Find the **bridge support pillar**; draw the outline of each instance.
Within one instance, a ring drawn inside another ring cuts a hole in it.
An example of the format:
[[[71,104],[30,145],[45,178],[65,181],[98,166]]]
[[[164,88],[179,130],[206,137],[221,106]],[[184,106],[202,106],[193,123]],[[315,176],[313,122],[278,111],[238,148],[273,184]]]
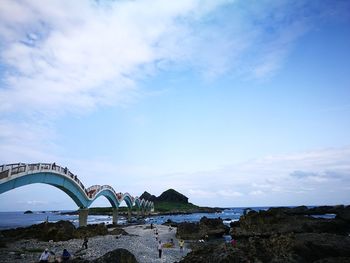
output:
[[[118,206],[117,208],[113,208],[112,211],[113,215],[113,219],[112,223],[116,225],[118,222]]]
[[[137,210],[137,219],[140,219],[140,208],[136,208]]]
[[[128,208],[128,222],[131,222],[131,216],[132,208]]]
[[[79,227],[87,226],[87,221],[89,209],[87,208],[83,208],[78,210],[79,218]]]

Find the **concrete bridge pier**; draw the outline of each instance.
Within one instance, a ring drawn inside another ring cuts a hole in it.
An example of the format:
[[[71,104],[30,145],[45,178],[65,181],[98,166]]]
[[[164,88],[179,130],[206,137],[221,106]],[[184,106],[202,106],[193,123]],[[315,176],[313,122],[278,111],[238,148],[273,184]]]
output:
[[[116,225],[118,222],[118,206],[117,208],[113,208],[112,210],[113,216],[113,218],[112,221],[113,219],[112,223]]]
[[[89,209],[87,208],[81,208],[78,210],[79,220],[79,227],[87,226],[87,221]]]
[[[136,208],[136,214],[137,212],[136,217],[138,220],[140,217],[140,208]]]
[[[132,208],[128,208],[128,222],[131,222],[131,218]]]

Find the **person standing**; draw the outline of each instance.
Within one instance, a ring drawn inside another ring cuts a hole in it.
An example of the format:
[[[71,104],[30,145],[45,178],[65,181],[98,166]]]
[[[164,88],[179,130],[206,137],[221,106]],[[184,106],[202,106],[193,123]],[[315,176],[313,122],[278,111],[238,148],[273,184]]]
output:
[[[184,241],[182,238],[179,242],[179,245],[181,253],[183,253]]]
[[[85,248],[86,250],[88,247],[88,238],[89,237],[85,236],[83,241],[82,248],[86,247]]]
[[[50,254],[47,248],[45,250],[41,255],[39,259],[40,262],[48,262],[50,255]]]
[[[159,239],[158,248],[159,254],[159,258],[161,258],[162,254],[162,244],[160,240]]]
[[[70,253],[66,250],[68,249],[64,249],[62,254],[62,258],[61,256],[63,262],[67,262],[66,261],[70,260],[71,256]]]

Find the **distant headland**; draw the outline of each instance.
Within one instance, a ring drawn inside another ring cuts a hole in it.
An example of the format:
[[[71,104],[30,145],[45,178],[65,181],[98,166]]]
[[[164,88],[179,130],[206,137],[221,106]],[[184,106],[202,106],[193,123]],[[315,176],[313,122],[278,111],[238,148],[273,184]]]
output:
[[[140,198],[154,202],[154,210],[153,214],[156,215],[162,214],[163,215],[184,214],[199,213],[211,213],[220,212],[224,210],[224,208],[214,207],[203,207],[193,204],[188,201],[188,197],[173,189],[168,189],[162,193],[157,197],[153,195],[146,191],[144,191]],[[90,215],[112,215],[112,207],[92,207],[88,209]],[[122,213],[127,212],[127,207],[119,207],[119,212]],[[72,212],[66,212],[63,214],[77,214],[79,211],[74,211]]]

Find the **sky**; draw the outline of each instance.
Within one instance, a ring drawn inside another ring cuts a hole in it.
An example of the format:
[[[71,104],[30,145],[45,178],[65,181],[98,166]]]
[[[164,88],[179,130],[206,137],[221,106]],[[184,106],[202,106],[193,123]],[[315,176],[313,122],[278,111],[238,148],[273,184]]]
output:
[[[350,2],[345,0],[249,0],[182,0],[176,1],[154,0],[107,0],[103,1],[37,0],[2,0],[0,7],[0,164],[48,162],[68,167],[87,186],[109,184],[116,190],[138,196],[145,191],[158,195],[171,187],[187,196],[192,203],[204,206],[237,207],[244,206],[317,205],[350,204]],[[68,210],[77,208],[74,202],[60,190],[45,184],[32,184],[0,194],[0,211],[45,210]],[[109,206],[108,200],[101,196],[93,206]]]

